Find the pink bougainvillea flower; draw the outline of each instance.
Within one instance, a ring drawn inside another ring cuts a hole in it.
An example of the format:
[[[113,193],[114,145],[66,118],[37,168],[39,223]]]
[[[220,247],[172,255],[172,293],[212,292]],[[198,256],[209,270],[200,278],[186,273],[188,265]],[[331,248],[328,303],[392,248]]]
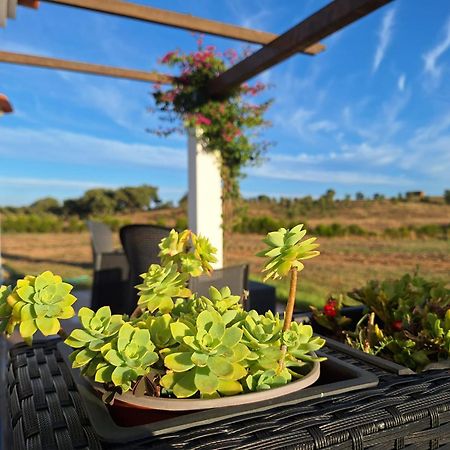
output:
[[[199,125],[203,124],[209,126],[207,125],[211,125],[211,120],[203,115],[202,114],[198,114],[196,117],[196,124]]]
[[[178,54],[178,50],[174,50],[176,51],[171,51],[166,54],[161,60],[160,62],[164,64],[168,63],[173,57],[174,56]]]

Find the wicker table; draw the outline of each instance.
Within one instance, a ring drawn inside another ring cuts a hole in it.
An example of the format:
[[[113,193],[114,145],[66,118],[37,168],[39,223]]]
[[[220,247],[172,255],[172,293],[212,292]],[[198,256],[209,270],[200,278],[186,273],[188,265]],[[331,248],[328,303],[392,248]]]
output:
[[[337,352],[332,354],[376,373],[380,379],[378,387],[305,402],[297,405],[244,415],[212,424],[162,436],[143,439],[125,443],[101,441],[94,431],[70,370],[56,347],[55,341],[37,343],[32,348],[18,344],[10,352],[7,376],[8,402],[0,400],[4,422],[2,436],[6,438],[5,449],[51,450],[56,449],[204,449],[306,449],[418,449],[450,448],[450,374],[446,371],[400,377],[369,366]]]

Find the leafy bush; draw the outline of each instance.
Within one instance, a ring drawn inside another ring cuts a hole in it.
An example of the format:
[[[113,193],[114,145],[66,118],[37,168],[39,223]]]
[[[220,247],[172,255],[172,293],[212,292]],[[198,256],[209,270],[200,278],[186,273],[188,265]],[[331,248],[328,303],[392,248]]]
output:
[[[176,221],[175,227],[177,230],[181,230],[189,228],[188,227],[188,222],[187,217],[182,216],[184,217],[179,217]]]
[[[12,214],[3,216],[2,221],[2,231],[6,233],[14,232],[27,233],[40,233],[59,232],[63,230],[63,223],[59,217],[49,214]]]
[[[427,280],[417,275],[406,274],[401,279],[379,281],[371,280],[364,286],[349,293],[350,297],[364,306],[366,312],[354,329],[350,329],[351,321],[340,312],[341,304],[334,304],[334,315],[325,309],[321,311],[313,310],[314,319],[350,345],[367,353],[381,356],[418,371],[425,370],[429,364],[449,360],[450,344],[450,290],[442,283]]]
[[[275,229],[281,228],[281,222],[276,219],[267,216],[253,217],[244,216],[239,223],[234,226],[234,231],[242,233],[251,233],[266,234]]]

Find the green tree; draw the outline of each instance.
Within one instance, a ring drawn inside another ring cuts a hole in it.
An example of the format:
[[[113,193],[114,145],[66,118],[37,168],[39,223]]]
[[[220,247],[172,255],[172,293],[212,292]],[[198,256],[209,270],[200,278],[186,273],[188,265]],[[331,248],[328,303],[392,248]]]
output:
[[[59,214],[61,211],[61,206],[58,200],[52,197],[46,197],[36,201],[29,206],[30,212],[37,213],[50,213]]]
[[[141,185],[143,186],[131,187],[124,187],[119,189],[114,193],[114,197],[116,204],[116,211],[121,212],[131,212],[151,209],[152,206],[158,205],[161,201],[158,195],[158,188],[148,185]]]
[[[446,204],[450,204],[450,189],[448,189],[444,191],[444,199]]]

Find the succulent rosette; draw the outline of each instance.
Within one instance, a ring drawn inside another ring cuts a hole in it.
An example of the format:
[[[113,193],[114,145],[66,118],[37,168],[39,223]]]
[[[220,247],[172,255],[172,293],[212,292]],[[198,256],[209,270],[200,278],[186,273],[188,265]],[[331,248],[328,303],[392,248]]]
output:
[[[243,391],[242,384],[237,381],[247,375],[245,359],[250,353],[247,347],[240,342],[242,335],[242,330],[235,326],[227,327],[228,322],[234,314],[223,316],[211,308],[199,314],[194,324],[180,321],[171,324],[172,335],[180,345],[164,357],[164,364],[170,370],[161,380],[161,385],[177,397],[182,398],[190,397],[199,392],[202,398],[218,397],[222,395],[233,395]]]
[[[250,349],[256,350],[280,344],[283,323],[280,319],[278,314],[274,315],[271,311],[265,313],[265,315],[259,315],[256,311],[252,310],[247,315],[242,323],[242,327],[244,335],[243,340]]]
[[[311,356],[311,353],[316,351],[323,347],[325,340],[318,336],[313,336],[313,331],[312,326],[293,322],[289,330],[285,331],[283,334],[283,341],[286,345],[288,350],[288,354],[298,360],[305,361],[309,361],[324,360],[322,359]]]
[[[216,263],[217,259],[215,255],[217,250],[206,237],[199,235],[192,234],[192,241],[194,249],[194,255],[201,263],[203,271],[209,274],[213,269],[211,264]]]
[[[173,299],[180,297],[184,298],[191,296],[191,291],[186,286],[188,278],[187,274],[178,272],[176,267],[171,260],[166,266],[161,266],[157,264],[152,264],[147,273],[141,275],[143,282],[135,287],[139,290],[139,297],[138,304],[141,308],[149,310],[151,312],[158,310],[164,313],[169,312],[174,308],[174,303]]]
[[[12,308],[13,320],[20,323],[20,333],[24,339],[30,339],[38,329],[46,336],[57,334],[60,329],[60,319],[68,319],[74,316],[75,312],[71,305],[77,300],[70,292],[73,288],[70,284],[63,282],[61,277],[49,271],[46,271],[36,277],[27,275],[24,279],[18,280],[16,287],[8,297],[7,301]]]
[[[263,272],[267,272],[263,281],[270,279],[279,279],[287,275],[292,268],[300,271],[305,267],[301,261],[317,256],[321,253],[315,250],[319,245],[314,243],[316,238],[310,238],[302,241],[307,231],[303,228],[303,224],[299,224],[291,229],[280,228],[278,231],[270,232],[263,241],[269,248],[256,255],[270,258],[264,267]]]
[[[154,351],[155,347],[150,338],[150,331],[134,327],[128,323],[124,323],[119,330],[117,338],[103,347],[102,352],[105,362],[104,364],[99,366],[94,377],[96,381],[106,383],[111,382],[116,386],[121,388],[123,392],[130,390],[133,383],[137,381],[138,377],[142,376],[148,373],[151,366],[159,359],[158,354]]]
[[[12,308],[7,301],[7,297],[8,298],[12,291],[11,287],[2,285],[0,288],[0,333],[6,332],[7,335],[11,335],[15,326],[15,323],[12,316]]]
[[[65,343],[76,350],[69,356],[72,362],[74,367],[83,368],[83,372],[87,374],[94,374],[99,364],[104,361],[100,352],[103,346],[111,340],[118,332],[121,326],[124,322],[121,315],[111,315],[111,309],[107,306],[103,306],[96,312],[86,307],[81,308],[78,315],[83,328],[73,330],[71,334],[66,338]]]
[[[212,285],[209,289],[209,298],[203,297],[204,301],[210,303],[218,312],[223,314],[228,310],[242,310],[242,306],[240,305],[240,301],[241,297],[238,295],[232,295],[230,288],[226,286],[219,290]]]
[[[162,240],[159,246],[161,250],[159,254],[162,265],[166,265],[172,262],[177,268],[181,272],[193,277],[197,277],[205,273],[209,273],[213,270],[211,264],[217,261],[215,254],[217,250],[206,237],[199,236],[188,230],[179,233],[172,229],[168,236]]]

